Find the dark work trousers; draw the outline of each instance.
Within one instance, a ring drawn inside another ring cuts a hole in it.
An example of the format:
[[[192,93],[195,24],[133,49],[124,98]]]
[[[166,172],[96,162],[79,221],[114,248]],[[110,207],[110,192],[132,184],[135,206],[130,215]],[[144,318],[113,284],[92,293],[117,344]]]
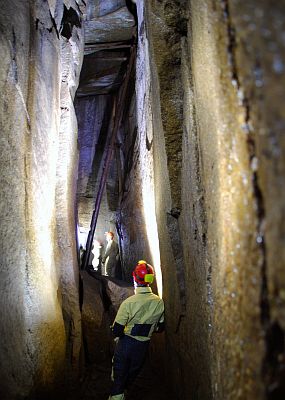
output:
[[[124,391],[134,380],[138,374],[143,364],[146,357],[150,341],[139,341],[130,337],[126,335],[119,339],[115,349],[113,360],[113,383],[111,393],[113,395],[120,394],[124,393]]]

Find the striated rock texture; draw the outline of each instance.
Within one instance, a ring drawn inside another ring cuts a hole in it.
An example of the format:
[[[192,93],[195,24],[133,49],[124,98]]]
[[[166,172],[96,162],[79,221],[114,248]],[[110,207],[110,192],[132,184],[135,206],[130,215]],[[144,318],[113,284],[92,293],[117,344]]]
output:
[[[184,160],[190,160],[188,167],[183,165],[184,175],[192,180],[190,195],[184,192],[183,225],[190,228],[191,236],[186,250],[192,265],[189,277],[201,279],[202,270],[201,289],[207,287],[207,306],[202,307],[207,317],[211,366],[210,372],[212,397],[220,399],[229,398],[280,398],[284,396],[284,320],[283,308],[284,274],[281,269],[284,264],[283,235],[279,222],[284,220],[284,195],[283,191],[284,145],[280,141],[282,128],[284,124],[284,113],[279,106],[282,101],[279,79],[284,80],[284,42],[278,32],[283,32],[284,7],[251,1],[245,6],[240,1],[205,2],[191,1],[188,41],[183,43],[185,59],[183,73],[186,98],[185,107],[185,118],[190,113],[184,134],[185,147]],[[190,68],[185,67],[190,57]],[[189,206],[192,215],[186,211]]]
[[[1,301],[0,399],[56,398],[55,389],[57,382],[61,384],[66,370],[78,361],[81,341],[77,267],[74,218],[75,183],[77,159],[76,124],[72,103],[81,65],[81,49],[82,37],[79,7],[84,6],[82,1],[45,1],[25,2],[13,0],[1,5],[0,17],[1,35],[0,51],[1,57],[0,79],[1,97],[0,107],[1,141],[0,155],[1,180],[0,201],[1,277],[0,281]],[[68,22],[69,34],[65,37],[60,34],[66,24],[66,14],[69,10],[75,19]]]
[[[176,399],[278,399],[284,397],[284,183],[284,142],[282,132],[284,128],[284,6],[276,3],[231,0],[225,1],[171,1],[138,1],[138,48],[136,93],[137,121],[131,124],[132,137],[125,142],[126,178],[120,213],[125,269],[129,277],[131,263],[138,257],[144,257],[154,264],[158,275],[162,271],[163,295],[166,305],[167,374],[171,377]],[[127,158],[129,148],[133,148],[133,157]]]

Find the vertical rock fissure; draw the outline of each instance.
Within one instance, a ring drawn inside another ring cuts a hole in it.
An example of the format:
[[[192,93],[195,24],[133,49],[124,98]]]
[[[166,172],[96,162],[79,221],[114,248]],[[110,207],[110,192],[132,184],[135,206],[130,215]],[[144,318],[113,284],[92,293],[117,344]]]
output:
[[[272,400],[284,398],[285,389],[284,380],[284,365],[282,368],[282,361],[281,361],[284,356],[285,344],[285,340],[284,333],[278,322],[274,321],[268,328],[266,334],[266,342],[267,346],[266,351],[266,355],[264,360],[263,369],[264,376],[266,380],[267,386],[266,398],[269,400]]]
[[[170,239],[170,242],[175,262],[176,275],[179,287],[180,300],[181,304],[181,314],[178,319],[178,321],[175,332],[177,333],[181,322],[181,318],[185,316],[186,308],[186,301],[185,278],[185,267],[183,253],[183,248],[181,244],[182,243],[179,226],[179,222],[178,220],[180,213],[172,209],[167,215],[166,222]]]
[[[278,355],[284,351],[284,340],[283,333],[277,323],[271,323],[270,316],[270,308],[268,296],[267,264],[266,249],[266,241],[264,232],[266,215],[265,214],[264,200],[258,177],[258,160],[257,155],[255,133],[251,122],[250,107],[249,101],[244,92],[239,79],[238,70],[235,53],[237,45],[235,34],[235,29],[232,23],[230,15],[229,0],[221,0],[222,8],[224,12],[224,18],[227,26],[228,34],[228,56],[232,74],[232,83],[236,88],[239,101],[244,110],[244,120],[243,129],[247,137],[247,145],[249,162],[252,172],[252,181],[253,191],[256,213],[256,242],[258,246],[260,258],[261,289],[260,294],[260,317],[261,325],[265,333],[265,339],[266,353],[263,360],[263,365],[262,372],[266,382],[266,399],[273,399],[279,389],[282,385],[280,381],[281,373],[278,377]],[[283,337],[280,340],[280,331]]]
[[[235,29],[233,25],[230,17],[229,2],[228,0],[221,0],[221,5],[222,7],[224,20],[227,28],[228,38],[228,61],[231,69],[232,75],[232,83],[237,85],[237,88],[239,88],[240,84],[238,76],[236,59],[235,52],[236,46],[236,42]]]
[[[18,82],[18,70],[16,60],[16,36],[15,31],[13,26],[12,29],[12,65],[12,71],[14,80],[17,85]]]
[[[53,26],[47,30],[49,30],[50,33],[54,27],[58,40],[59,38],[60,40],[59,33],[57,27],[56,22],[52,15],[50,11],[49,12],[50,18],[52,22],[52,24]]]

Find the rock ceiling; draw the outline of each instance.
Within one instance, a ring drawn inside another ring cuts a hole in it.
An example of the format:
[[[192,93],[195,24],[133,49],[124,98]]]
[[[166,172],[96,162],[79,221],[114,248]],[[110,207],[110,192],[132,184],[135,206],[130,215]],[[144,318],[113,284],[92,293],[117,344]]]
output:
[[[120,86],[127,61],[130,47],[135,31],[135,19],[126,4],[126,0],[89,0],[84,28],[85,32],[85,46],[84,53],[85,55],[82,68],[79,87],[76,95],[80,97],[93,95],[108,94],[115,90]]]

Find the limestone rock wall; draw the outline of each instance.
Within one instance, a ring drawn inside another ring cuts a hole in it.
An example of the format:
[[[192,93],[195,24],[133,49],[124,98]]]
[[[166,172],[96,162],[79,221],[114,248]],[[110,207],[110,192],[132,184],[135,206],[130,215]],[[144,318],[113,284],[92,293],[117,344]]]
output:
[[[184,213],[184,223],[190,227],[192,234],[192,243],[201,261],[195,260],[193,264],[195,276],[204,270],[204,288],[207,281],[208,335],[212,365],[211,370],[212,397],[217,398],[276,398],[284,393],[282,370],[284,349],[283,313],[275,304],[282,304],[283,277],[279,267],[283,264],[283,235],[275,219],[283,220],[284,193],[280,192],[284,155],[279,130],[284,124],[284,114],[280,110],[281,96],[278,81],[282,75],[284,44],[275,29],[284,16],[284,8],[270,4],[250,2],[244,8],[242,2],[192,2],[190,4],[191,19],[189,23],[188,42],[182,47],[190,58],[190,70],[184,70],[183,75],[186,79],[184,87],[188,87],[188,99],[185,105],[190,112],[184,138],[189,151],[185,151],[185,160],[191,159],[188,169],[199,173],[196,178],[192,173],[189,177],[197,186],[191,186],[191,196],[185,194],[185,202],[194,213]],[[271,253],[279,253],[280,259],[272,264]],[[199,214],[205,218],[196,228]],[[195,142],[196,150],[191,150],[191,141]],[[189,245],[188,252],[193,254],[193,248]],[[190,173],[185,167],[185,177]]]
[[[284,7],[278,3],[229,1],[144,1],[137,0],[138,13],[137,112],[138,135],[134,147],[136,153],[130,175],[132,184],[122,209],[137,224],[128,233],[130,253],[137,255],[143,253],[163,275],[163,294],[166,304],[168,376],[171,376],[176,398],[223,399],[266,399],[281,398],[284,394],[284,269],[283,223],[284,219],[284,148],[282,132],[284,124],[283,96],[284,64]],[[155,210],[150,206],[155,199]]]
[[[80,322],[74,218],[74,200],[77,157],[76,128],[72,100],[77,85],[81,63],[80,48],[82,41],[79,7],[84,7],[82,1],[37,1],[32,3],[13,0],[1,5],[0,17],[1,35],[0,51],[1,55],[0,81],[1,89],[1,106],[0,110],[1,132],[0,162],[1,166],[0,214],[1,218],[1,314],[0,395],[2,399],[56,397],[53,388],[63,379],[67,364],[78,361],[80,345]],[[64,24],[64,3],[67,9],[73,9],[78,18],[75,26],[69,25],[70,31],[67,39],[59,34]],[[67,360],[66,347],[71,358]]]

